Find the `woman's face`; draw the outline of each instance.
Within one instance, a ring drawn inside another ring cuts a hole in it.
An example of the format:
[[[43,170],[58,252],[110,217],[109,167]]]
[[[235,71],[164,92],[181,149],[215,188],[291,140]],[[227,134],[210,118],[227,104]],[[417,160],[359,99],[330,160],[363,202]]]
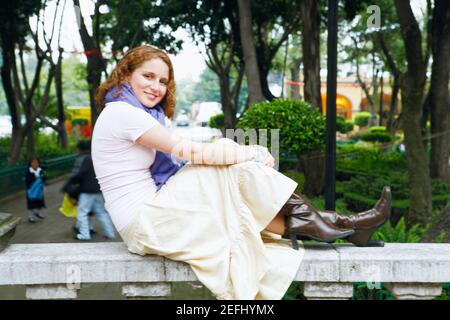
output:
[[[136,69],[133,72],[130,76],[129,81],[131,87],[138,100],[145,106],[151,108],[155,107],[163,99],[167,92],[167,87],[169,80],[169,67],[164,61],[158,58],[148,60],[143,63]]]

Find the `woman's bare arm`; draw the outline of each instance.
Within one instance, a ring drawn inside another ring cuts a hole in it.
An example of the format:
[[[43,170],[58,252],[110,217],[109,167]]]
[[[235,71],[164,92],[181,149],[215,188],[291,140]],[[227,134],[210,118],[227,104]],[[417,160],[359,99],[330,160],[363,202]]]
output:
[[[257,156],[257,148],[254,146],[248,146],[229,143],[205,143],[195,142],[177,135],[173,133],[166,128],[160,125],[156,125],[137,139],[137,142],[147,147],[156,149],[167,154],[171,154],[177,158],[190,161],[195,164],[222,165],[234,164],[254,160]],[[271,157],[268,151],[266,157]]]

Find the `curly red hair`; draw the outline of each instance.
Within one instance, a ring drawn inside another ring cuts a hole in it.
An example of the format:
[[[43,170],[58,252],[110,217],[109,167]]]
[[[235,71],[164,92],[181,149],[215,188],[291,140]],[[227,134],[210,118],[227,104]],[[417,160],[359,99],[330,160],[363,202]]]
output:
[[[175,84],[173,66],[167,54],[163,51],[155,47],[147,45],[144,45],[130,49],[118,63],[106,81],[99,86],[96,92],[95,100],[101,111],[104,107],[104,100],[108,90],[115,86],[118,86],[126,82],[128,77],[143,63],[146,61],[154,59],[160,59],[166,63],[169,68],[169,78],[167,86],[167,92],[165,96],[161,101],[161,105],[167,117],[172,119],[175,109],[176,100],[175,96],[176,88]],[[121,92],[119,91],[117,95]]]

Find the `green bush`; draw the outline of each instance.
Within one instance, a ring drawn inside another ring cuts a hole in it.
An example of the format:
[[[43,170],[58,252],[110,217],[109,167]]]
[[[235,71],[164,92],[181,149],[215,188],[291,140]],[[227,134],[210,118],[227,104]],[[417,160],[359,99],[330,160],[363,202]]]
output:
[[[212,128],[223,129],[224,129],[225,125],[224,113],[223,115],[223,113],[211,117],[209,121],[208,126]]]
[[[373,126],[369,128],[369,132],[387,132],[387,130],[385,126]]]
[[[369,122],[369,118],[371,117],[371,113],[369,112],[359,112],[355,114],[354,123],[359,126],[362,127],[363,127],[367,126]]]
[[[58,145],[57,141],[57,137],[56,133],[54,133],[47,135],[39,133],[36,137],[36,147],[35,147],[37,158],[42,160],[47,159],[51,159],[67,155],[74,154],[77,152],[76,147],[77,141],[73,139],[69,139],[69,145],[68,149],[63,149]]]
[[[406,172],[406,155],[396,151],[386,153],[382,153],[377,148],[349,145],[346,146],[338,146],[337,153],[337,165],[338,171],[345,170],[343,171],[367,172],[368,174],[385,173],[388,171]]]
[[[408,229],[407,229],[404,217],[402,217],[394,228],[389,221],[387,222],[378,229],[377,230],[372,237],[373,240],[382,240],[387,243],[418,243],[427,230],[428,229],[417,224]]]
[[[245,130],[256,129],[259,134],[259,129],[268,129],[268,144],[270,144],[270,129],[279,129],[280,153],[298,156],[312,152],[323,151],[325,146],[325,118],[320,112],[315,110],[306,102],[299,100],[290,100],[276,99],[270,102],[262,102],[254,105],[245,112],[238,123],[236,127]]]
[[[359,212],[367,210],[373,207],[379,197],[384,186],[390,186],[392,194],[392,212],[401,215],[407,214],[409,209],[409,205],[410,192],[407,172],[389,172],[386,174],[369,175],[365,176],[359,175],[352,176],[350,180],[339,182],[339,193],[343,194],[343,199],[346,204],[348,209],[354,212]],[[436,180],[432,180],[432,195],[433,207],[437,208],[444,207],[450,199],[450,185]]]
[[[383,143],[392,142],[393,138],[391,134],[387,132],[377,131],[373,131],[375,132],[369,132],[358,135],[359,138],[364,141],[369,142],[378,142]]]
[[[300,172],[292,171],[285,171],[281,173],[298,183],[298,185],[295,191],[295,192],[302,193],[303,191],[305,180],[304,174]]]
[[[69,138],[69,145],[68,149],[63,149],[58,145],[57,140],[57,134],[55,133],[49,134],[37,133],[35,139],[35,146],[36,158],[40,159],[41,161],[56,158],[67,155],[74,154],[77,152],[76,148],[77,140]],[[0,166],[6,166],[9,158],[11,139],[10,137],[0,139]],[[20,159],[17,164],[27,164],[28,158],[26,154],[26,140],[22,146]]]
[[[352,131],[354,127],[353,123],[350,121],[346,121],[344,117],[340,116],[337,116],[336,120],[336,124],[337,130],[338,131],[342,133],[347,133]]]

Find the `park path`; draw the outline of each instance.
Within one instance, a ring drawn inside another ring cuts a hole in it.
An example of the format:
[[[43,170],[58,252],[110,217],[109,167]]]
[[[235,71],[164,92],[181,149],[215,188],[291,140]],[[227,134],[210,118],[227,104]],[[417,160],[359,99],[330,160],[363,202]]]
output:
[[[42,211],[46,219],[39,220],[35,223],[29,223],[25,197],[25,191],[21,191],[0,200],[0,212],[10,213],[21,218],[21,223],[17,226],[15,234],[9,243],[56,243],[79,242],[73,238],[74,234],[72,228],[76,219],[68,218],[59,212],[59,208],[63,199],[63,195],[60,191],[68,176],[64,176],[50,181],[45,191],[45,199],[47,208]],[[103,236],[101,232],[100,224],[96,222],[95,228],[97,233],[92,236],[91,242],[122,241],[118,233],[116,231],[116,240],[106,240]]]

